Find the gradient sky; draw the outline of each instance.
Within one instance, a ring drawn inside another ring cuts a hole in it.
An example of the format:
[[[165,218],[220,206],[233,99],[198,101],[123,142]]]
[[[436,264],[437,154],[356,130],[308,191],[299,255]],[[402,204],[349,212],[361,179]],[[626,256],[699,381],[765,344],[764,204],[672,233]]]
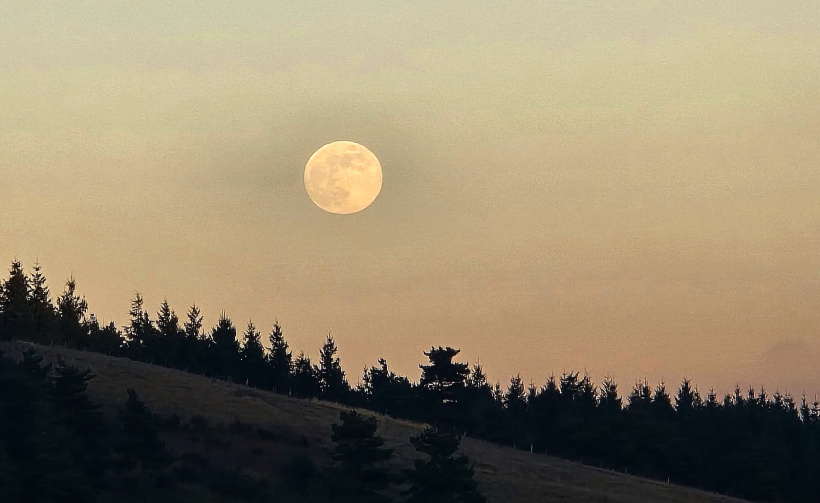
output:
[[[265,332],[278,317],[293,349],[315,356],[327,332],[332,331],[352,383],[381,356],[397,371],[417,380],[424,350],[435,344],[461,347],[463,360],[480,360],[492,378],[505,384],[514,372],[539,383],[566,370],[587,370],[596,382],[612,374],[625,392],[639,377],[675,385],[685,376],[720,393],[737,384],[820,394],[820,27],[817,0],[781,2],[327,2],[106,2],[0,2],[0,260],[41,261],[54,292],[71,273],[99,317],[124,326],[133,292],[140,291],[154,312],[165,296],[181,315],[195,301],[212,327],[223,308],[242,330],[250,317]],[[305,161],[322,144],[343,139],[361,142],[377,155],[385,172],[382,193],[370,208],[353,215],[331,215],[315,207],[303,189]]]

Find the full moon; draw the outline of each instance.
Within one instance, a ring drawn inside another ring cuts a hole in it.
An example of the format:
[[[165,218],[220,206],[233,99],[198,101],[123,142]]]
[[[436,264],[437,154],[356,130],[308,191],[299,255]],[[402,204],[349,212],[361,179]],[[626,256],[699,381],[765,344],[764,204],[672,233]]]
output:
[[[320,208],[328,212],[339,214],[349,214],[358,212],[368,207],[378,197],[382,184],[382,172],[380,163],[374,154],[367,148],[357,143],[349,141],[337,141],[322,146],[310,157],[305,167],[304,180],[306,191],[313,202]]]

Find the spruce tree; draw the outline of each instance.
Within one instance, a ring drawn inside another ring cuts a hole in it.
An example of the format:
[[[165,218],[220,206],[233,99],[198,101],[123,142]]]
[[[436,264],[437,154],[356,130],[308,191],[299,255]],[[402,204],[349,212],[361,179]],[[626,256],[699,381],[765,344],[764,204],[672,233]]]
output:
[[[320,385],[318,375],[318,370],[311,362],[310,358],[301,351],[295,360],[293,367],[292,385],[293,391],[297,396],[304,397],[317,397],[320,393]]]
[[[332,424],[332,440],[334,444],[333,456],[334,464],[328,475],[328,485],[334,501],[341,503],[386,503],[391,500],[382,493],[390,484],[392,478],[385,464],[392,456],[392,449],[384,448],[384,442],[381,437],[375,434],[377,422],[375,417],[365,417],[353,410],[340,412],[341,424]]]
[[[285,341],[281,327],[277,319],[274,324],[273,328],[269,337],[270,347],[270,352],[268,356],[268,363],[271,369],[272,386],[280,393],[284,393],[288,391],[290,384],[290,379],[293,363],[292,358],[292,354],[288,349],[288,343]]]
[[[415,461],[413,470],[405,470],[404,474],[411,486],[404,492],[409,496],[405,503],[485,503],[485,499],[478,490],[477,483],[474,479],[474,472],[467,456],[455,454],[461,441],[460,436],[452,432],[427,428],[419,436],[411,437],[410,441],[417,451],[427,455],[429,459],[419,459]]]
[[[211,348],[214,359],[213,363],[216,371],[224,376],[236,376],[237,366],[239,359],[239,343],[237,339],[237,331],[231,320],[230,320],[223,311],[216,326],[212,330],[210,335],[211,343]]]
[[[54,340],[56,334],[57,324],[57,316],[54,305],[51,300],[49,288],[46,284],[46,279],[41,270],[40,263],[35,263],[30,281],[29,308],[31,312],[32,320],[33,340],[41,344],[46,344]]]
[[[152,414],[139,398],[134,390],[129,388],[127,391],[128,399],[126,403],[120,410],[118,416],[120,427],[120,439],[114,450],[118,455],[119,466],[126,474],[141,473],[155,473],[163,469],[172,461],[165,449],[165,444],[158,436],[158,428]]]
[[[260,385],[265,378],[265,357],[264,348],[260,340],[261,335],[251,320],[247,327],[243,335],[243,341],[240,353],[241,362],[243,370],[243,374],[250,385]]]
[[[0,289],[0,340],[9,340],[14,339],[31,340],[34,334],[32,313],[29,303],[29,279],[25,273],[20,262],[15,260],[11,265],[9,276]]]
[[[422,371],[419,386],[425,390],[432,403],[433,410],[428,412],[437,420],[452,421],[454,413],[452,405],[456,404],[465,386],[465,382],[469,374],[468,364],[453,362],[453,358],[461,351],[448,346],[445,348],[439,347],[423,353],[429,360],[429,365],[419,365]]]
[[[129,325],[125,327],[125,332],[127,339],[127,348],[131,357],[145,361],[153,360],[154,355],[153,351],[155,347],[156,329],[148,313],[144,308],[144,301],[141,295],[137,292],[131,302],[131,308],[129,312],[131,317]]]
[[[56,397],[63,422],[69,427],[73,434],[72,454],[79,467],[83,470],[89,480],[98,485],[102,484],[108,464],[108,448],[106,442],[106,424],[98,406],[91,401],[86,392],[87,382],[95,378],[89,369],[81,371],[75,367],[66,365],[62,358],[58,358],[56,373],[53,378]]]
[[[59,323],[61,342],[65,342],[74,347],[83,348],[89,343],[87,333],[84,326],[85,318],[88,307],[86,300],[80,297],[76,292],[76,282],[72,276],[66,282],[65,289],[58,299],[57,303],[59,315]]]
[[[185,335],[180,326],[178,317],[168,303],[167,299],[164,299],[157,314],[157,319],[156,323],[158,334],[157,354],[165,365],[179,365],[183,364],[183,359]]]
[[[339,359],[336,355],[338,350],[332,336],[328,334],[326,341],[320,351],[319,371],[318,376],[319,378],[321,398],[328,400],[344,400],[348,387],[345,377],[345,373],[342,369]]]

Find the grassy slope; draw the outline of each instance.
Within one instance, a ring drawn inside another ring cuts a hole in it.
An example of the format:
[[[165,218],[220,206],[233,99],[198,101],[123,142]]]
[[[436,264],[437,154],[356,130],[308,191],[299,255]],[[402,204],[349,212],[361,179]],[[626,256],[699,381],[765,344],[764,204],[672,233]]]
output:
[[[89,393],[111,413],[126,398],[125,387],[134,388],[153,411],[165,414],[178,413],[183,419],[202,414],[212,424],[226,424],[238,420],[264,428],[277,434],[275,439],[263,440],[225,433],[221,443],[191,442],[180,437],[168,439],[170,448],[179,452],[195,450],[205,453],[212,461],[240,466],[245,470],[265,475],[275,473],[281,463],[297,452],[306,453],[321,466],[329,462],[330,424],[338,421],[340,406],[322,401],[295,399],[178,371],[98,354],[57,348],[37,347],[38,351],[50,362],[60,353],[68,363],[83,368],[90,367],[97,376],[90,384]],[[472,439],[465,439],[461,447],[474,463],[480,486],[490,503],[528,503],[545,502],[584,503],[607,502],[611,503],[644,502],[662,503],[742,501],[709,493],[598,469],[547,456],[515,450]],[[420,424],[379,416],[379,433],[395,451],[395,465],[410,467],[416,454],[407,439],[424,428]],[[18,356],[28,345],[16,343],[0,345],[7,355]]]

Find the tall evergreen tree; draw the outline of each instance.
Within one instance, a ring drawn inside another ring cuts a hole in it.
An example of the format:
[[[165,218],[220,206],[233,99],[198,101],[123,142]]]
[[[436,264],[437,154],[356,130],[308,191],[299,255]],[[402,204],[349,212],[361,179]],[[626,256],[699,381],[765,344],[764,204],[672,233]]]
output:
[[[251,320],[248,325],[243,335],[243,341],[240,356],[244,375],[249,384],[257,386],[262,385],[266,378],[266,372],[267,368],[265,360],[265,353],[261,341],[261,335]]]
[[[320,384],[318,376],[318,370],[311,362],[310,358],[301,351],[294,362],[293,368],[292,387],[293,391],[297,396],[304,397],[315,397],[320,395]]]
[[[31,313],[32,318],[33,340],[42,344],[46,344],[54,340],[57,327],[57,316],[55,311],[55,307],[50,297],[50,292],[43,274],[39,263],[35,263],[30,280],[29,308]]]
[[[236,377],[237,365],[239,358],[239,343],[237,339],[237,331],[231,320],[230,320],[223,311],[216,326],[212,330],[210,336],[215,370],[219,373],[225,376],[232,376]]]
[[[129,312],[131,317],[129,325],[125,327],[125,332],[127,339],[127,348],[131,357],[141,360],[146,360],[153,359],[153,350],[155,346],[156,330],[152,321],[148,313],[144,308],[144,300],[140,294],[136,293],[134,298],[131,302],[131,308]]]
[[[61,342],[65,342],[72,346],[76,347],[83,348],[89,344],[88,335],[84,327],[85,317],[88,307],[86,300],[80,297],[76,292],[76,282],[72,276],[66,282],[64,291],[58,299],[57,303],[59,315],[59,323],[61,338]]]
[[[125,405],[120,410],[118,416],[120,427],[120,440],[115,448],[118,458],[120,469],[127,473],[155,473],[163,469],[170,463],[171,459],[165,448],[165,444],[158,436],[158,428],[152,414],[141,400],[133,389],[127,389],[128,399]]]
[[[161,361],[166,365],[184,365],[184,352],[185,334],[180,326],[179,319],[171,307],[166,299],[164,299],[157,314],[157,319],[156,323],[158,335],[157,352]]]
[[[468,364],[464,363],[453,362],[453,358],[460,353],[459,349],[448,347],[444,348],[439,347],[423,353],[429,360],[429,365],[420,365],[422,372],[419,385],[431,399],[433,408],[430,412],[435,419],[452,422],[454,415],[453,407],[461,396],[465,386],[465,382],[469,374]]]
[[[63,422],[69,427],[73,434],[72,456],[89,480],[98,486],[102,484],[108,464],[108,450],[105,434],[106,427],[104,418],[97,405],[92,402],[86,393],[87,383],[95,377],[90,370],[80,371],[75,367],[66,365],[62,358],[59,358],[55,376],[53,378],[57,402]]]
[[[31,340],[33,336],[33,321],[29,301],[29,279],[25,273],[20,262],[15,260],[11,265],[9,276],[0,289],[0,340],[9,340],[14,339]]]
[[[288,345],[284,338],[281,326],[277,319],[269,336],[270,348],[270,352],[268,356],[268,363],[271,368],[271,373],[272,385],[278,392],[282,393],[287,392],[290,386],[290,379],[293,365],[292,354],[289,350]]]
[[[383,493],[393,479],[385,463],[392,457],[392,449],[385,448],[383,439],[375,434],[377,422],[375,417],[365,417],[353,410],[340,412],[341,424],[332,424],[332,440],[334,444],[333,456],[334,464],[329,473],[328,484],[334,501],[341,503],[386,503],[390,501]]]
[[[618,394],[617,383],[609,376],[607,376],[602,383],[599,398],[599,405],[601,409],[608,413],[617,413],[621,411],[622,407],[622,400]]]
[[[474,472],[468,458],[463,455],[455,455],[462,438],[452,432],[427,428],[421,434],[410,439],[417,451],[429,456],[428,460],[419,459],[415,461],[413,470],[405,470],[405,475],[411,486],[404,492],[409,496],[405,503],[485,503],[485,499],[478,490],[477,483],[473,478]]]
[[[390,413],[394,415],[409,415],[412,407],[412,385],[406,377],[400,376],[389,370],[386,359],[378,359],[379,367],[373,366],[365,370],[363,377],[363,389],[369,408],[384,413]]]
[[[329,400],[334,400],[338,401],[344,399],[348,390],[348,385],[345,379],[345,373],[342,369],[339,358],[336,355],[338,350],[332,336],[328,334],[326,341],[320,351],[319,370],[318,374],[320,387],[320,397]]]

